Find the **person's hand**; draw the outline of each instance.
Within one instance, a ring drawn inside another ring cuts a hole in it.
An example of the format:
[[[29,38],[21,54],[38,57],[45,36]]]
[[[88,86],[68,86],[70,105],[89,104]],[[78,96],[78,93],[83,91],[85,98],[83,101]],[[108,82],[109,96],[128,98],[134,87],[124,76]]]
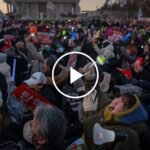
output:
[[[48,85],[52,85],[53,83],[52,78],[50,77],[46,77],[46,82]]]
[[[83,71],[83,68],[79,68],[79,71],[82,75]]]
[[[137,73],[140,73],[143,69],[143,67],[141,66],[136,66],[138,67],[134,67],[134,71]]]

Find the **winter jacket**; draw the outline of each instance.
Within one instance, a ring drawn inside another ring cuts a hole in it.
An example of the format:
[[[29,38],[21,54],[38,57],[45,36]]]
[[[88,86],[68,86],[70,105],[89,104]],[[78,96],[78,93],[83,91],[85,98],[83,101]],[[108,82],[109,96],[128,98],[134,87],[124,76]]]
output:
[[[144,66],[141,72],[139,73],[140,79],[150,81],[150,63],[148,63],[148,64]]]
[[[8,95],[7,104],[8,110],[10,114],[13,121],[13,122],[20,123],[23,121],[24,117],[26,117],[27,114],[28,116],[28,108],[20,101],[22,100],[18,100],[14,95],[13,97],[12,92],[16,89],[16,85],[15,87],[14,82],[9,82],[8,87],[9,87],[8,90],[9,91]]]
[[[43,67],[43,63],[44,59],[42,53],[39,53],[36,48],[31,42],[27,41],[26,44],[27,50],[28,48],[28,53],[29,59],[30,61],[34,60],[33,66],[32,69],[32,73],[36,72],[43,71],[42,69]]]
[[[7,83],[5,77],[1,72],[0,75],[0,90],[2,94],[2,98],[4,103],[3,103],[6,107],[7,94],[8,96],[7,89]]]
[[[133,149],[140,150],[141,145],[143,144],[142,142],[144,141],[143,137],[149,138],[145,136],[148,134],[149,136],[149,130],[144,122],[144,120],[145,122],[148,118],[147,114],[142,105],[137,97],[136,98],[137,100],[134,106],[125,112],[119,113],[118,113],[114,115],[111,114],[108,109],[108,104],[103,110],[102,109],[100,113],[101,114],[88,116],[84,121],[83,125],[84,129],[85,140],[87,145],[87,149],[90,150],[101,150],[103,146],[107,149],[105,150],[131,150]],[[123,131],[128,134],[128,139],[122,142],[117,142],[112,144],[108,143],[109,144],[99,146],[94,144],[92,140],[90,139],[93,139],[93,129],[94,125],[96,122],[101,124],[104,128],[107,128],[115,131]],[[149,148],[149,144],[147,142],[146,144]],[[141,136],[142,134],[142,138]]]
[[[7,55],[4,53],[0,53],[0,73],[2,73],[5,77],[8,83],[8,80],[9,82],[11,77],[10,72],[11,70],[9,65],[6,63],[7,59]]]

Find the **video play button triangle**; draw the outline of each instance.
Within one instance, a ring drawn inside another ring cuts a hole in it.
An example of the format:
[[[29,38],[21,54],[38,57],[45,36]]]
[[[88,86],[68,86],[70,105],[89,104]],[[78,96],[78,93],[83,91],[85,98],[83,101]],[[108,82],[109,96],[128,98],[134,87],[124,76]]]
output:
[[[70,68],[70,84],[74,83],[76,80],[80,79],[83,75],[74,69],[72,68]]]

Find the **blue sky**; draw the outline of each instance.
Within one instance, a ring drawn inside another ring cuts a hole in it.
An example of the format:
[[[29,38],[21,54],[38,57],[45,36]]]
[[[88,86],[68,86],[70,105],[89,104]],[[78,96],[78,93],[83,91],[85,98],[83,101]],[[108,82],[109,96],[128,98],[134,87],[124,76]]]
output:
[[[102,6],[102,4],[106,1],[104,0],[80,0],[81,11],[82,10],[95,10],[97,6],[98,7]],[[6,4],[2,1],[4,0],[0,0],[0,9],[4,12],[6,12]]]

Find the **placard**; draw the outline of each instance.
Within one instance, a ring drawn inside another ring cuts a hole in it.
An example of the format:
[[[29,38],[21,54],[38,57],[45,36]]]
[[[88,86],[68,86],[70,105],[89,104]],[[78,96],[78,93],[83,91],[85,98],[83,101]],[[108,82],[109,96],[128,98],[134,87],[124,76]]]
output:
[[[22,100],[20,101],[25,104],[29,109],[33,110],[38,106],[42,104],[45,104],[52,105],[52,103],[46,99],[46,98],[42,96],[38,93],[29,88],[26,84],[21,84],[20,86],[16,88],[14,92],[12,93],[18,100]]]

